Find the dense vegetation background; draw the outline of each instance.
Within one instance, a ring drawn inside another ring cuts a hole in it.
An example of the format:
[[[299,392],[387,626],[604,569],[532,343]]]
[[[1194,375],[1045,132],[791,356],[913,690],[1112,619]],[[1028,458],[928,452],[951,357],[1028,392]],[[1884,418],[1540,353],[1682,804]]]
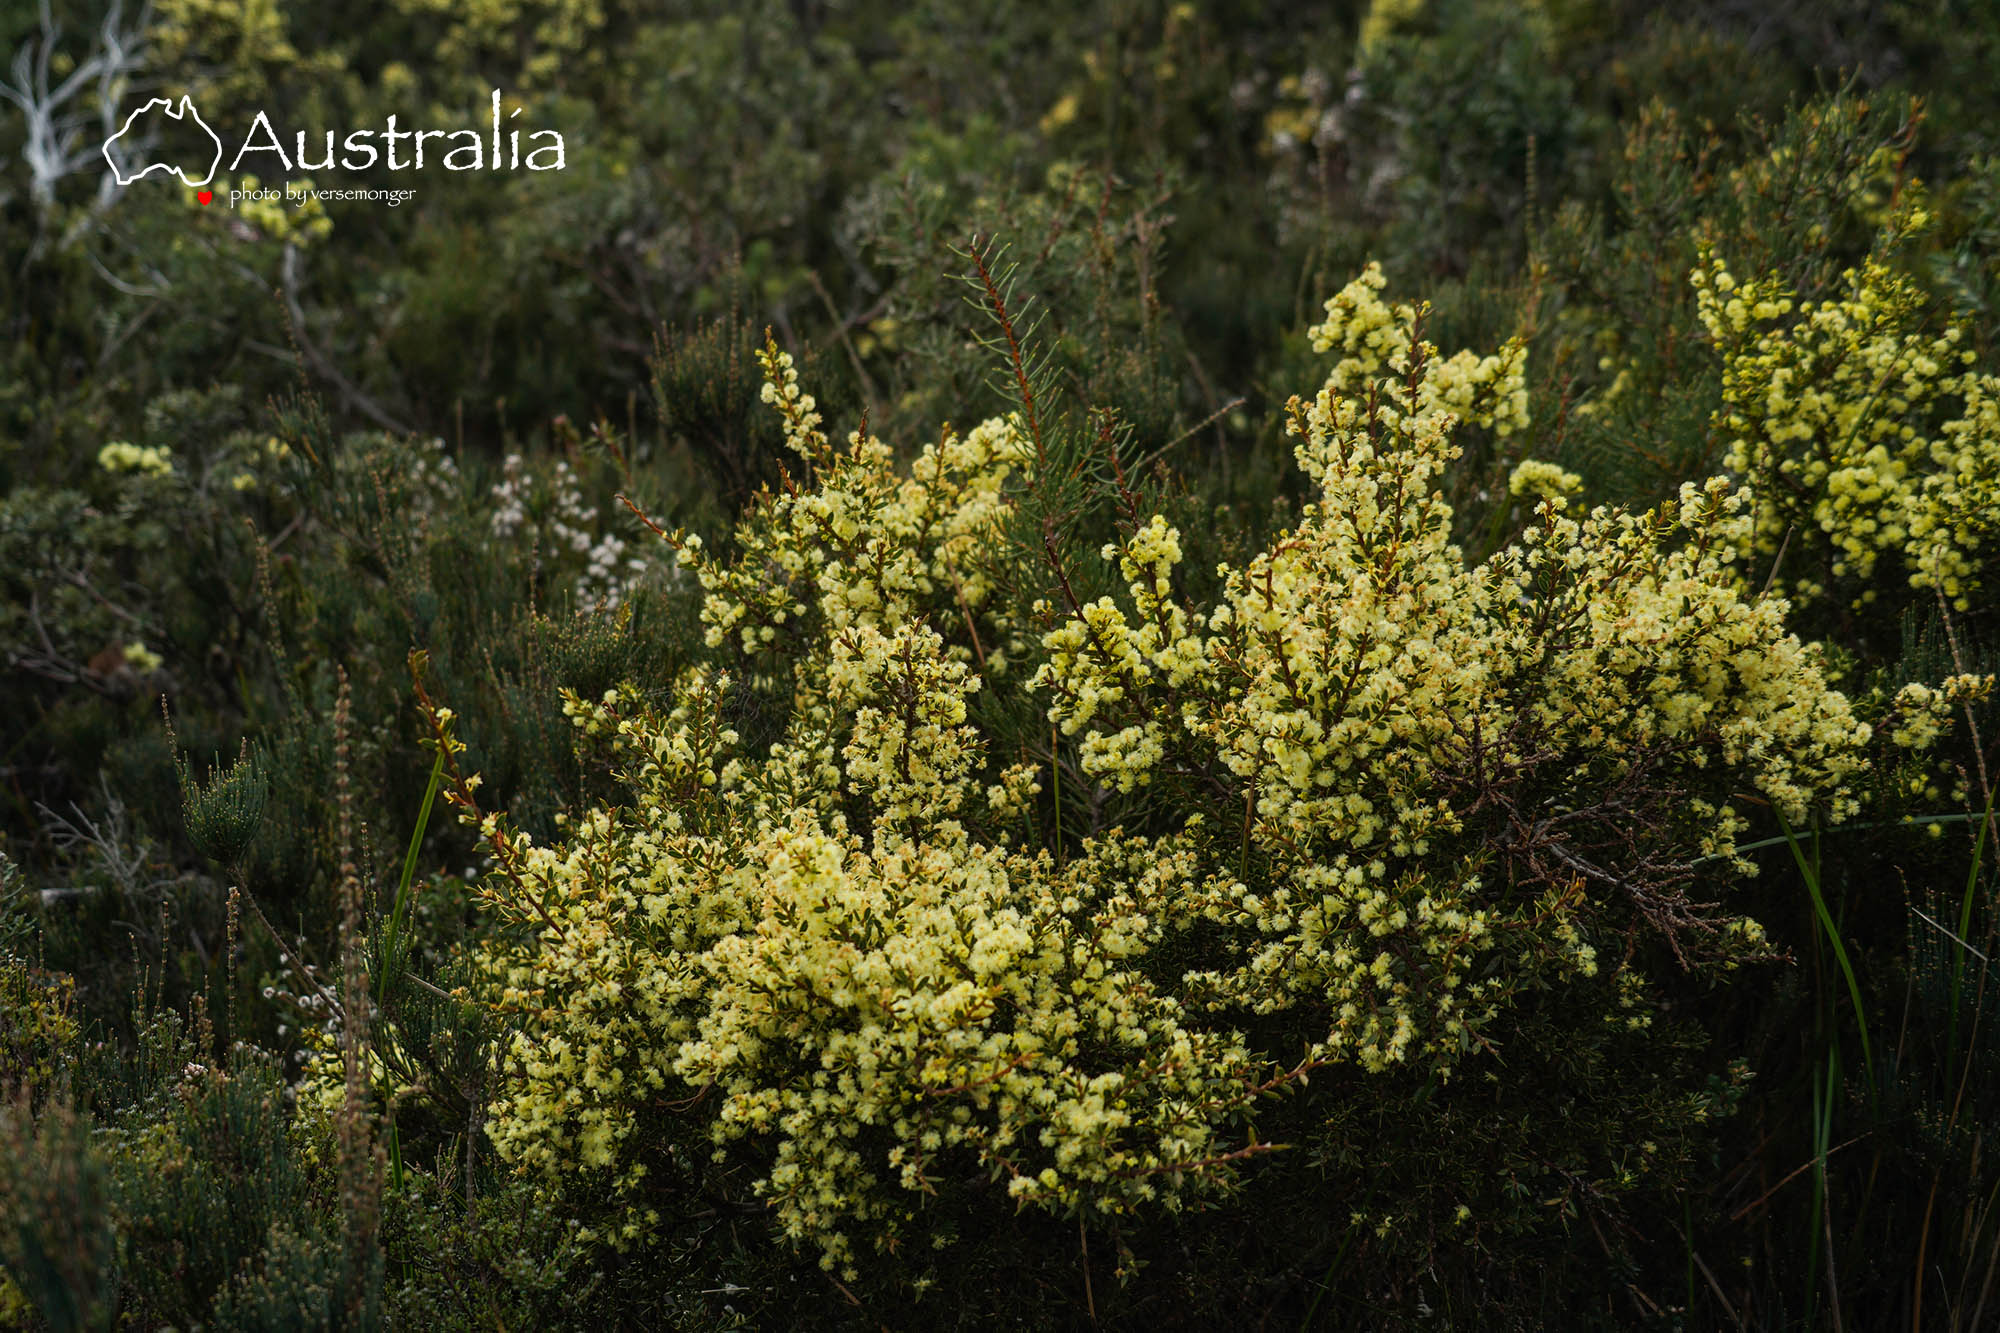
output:
[[[164,0],[142,7],[1,0],[0,309],[0,1229],[0,1322],[23,1327],[1983,1327],[1999,1321],[2000,882],[1988,833],[2000,715],[1968,688],[1909,747],[1877,747],[1844,820],[1797,825],[1752,796],[1738,843],[1760,874],[1705,870],[1769,936],[1761,958],[1704,970],[1637,929],[1595,946],[1648,964],[1645,1039],[1581,1034],[1556,975],[1526,983],[1493,1079],[1329,1070],[1276,1094],[1258,1132],[1286,1144],[1183,1211],[1022,1208],[973,1180],[916,1225],[955,1244],[859,1255],[851,1271],[781,1234],[756,1190],[768,1144],[659,1187],[657,1229],[621,1247],[619,1190],[516,1172],[490,1133],[512,1077],[485,966],[539,929],[494,909],[495,845],[441,796],[476,772],[480,806],[559,846],[586,810],[630,799],[627,767],[573,726],[579,699],[669,709],[703,671],[739,675],[716,705],[749,747],[789,734],[785,675],[702,625],[704,589],[654,531],[697,533],[724,560],[756,547],[757,502],[827,474],[790,453],[757,353],[788,351],[836,441],[861,425],[910,459],[940,431],[1062,400],[1075,469],[1063,494],[1016,497],[1091,568],[1081,599],[1123,586],[1094,554],[1163,512],[1188,542],[1196,595],[1289,531],[1318,495],[1293,465],[1284,404],[1328,378],[1306,330],[1372,260],[1442,349],[1526,346],[1526,428],[1473,433],[1437,482],[1466,561],[1480,563],[1536,523],[1516,465],[1552,462],[1582,503],[1649,507],[1718,472],[1793,506],[1750,564],[1862,715],[1907,732],[1908,686],[1995,670],[1989,451],[2000,417],[1886,372],[1801,437],[1832,455],[1865,430],[1890,451],[1841,484],[1735,447],[1743,415],[1791,409],[1741,388],[1760,348],[1689,281],[1710,264],[1950,345],[1990,374],[2000,272],[2000,8],[1975,0],[1866,4],[1425,3],[682,3],[388,0],[359,6]],[[225,210],[155,180],[107,190],[96,144],[141,95],[188,93],[213,125],[482,124],[490,91],[567,139],[566,170],[322,181],[417,187],[409,205]],[[975,712],[994,762],[1041,766],[1025,827],[1041,843],[1168,827],[1192,794],[1121,792],[1041,700]],[[1854,530],[1839,495],[1919,485],[1898,439],[1958,440],[1967,557],[1947,597],[1916,555]],[[698,1088],[661,1093],[646,1114],[696,1122],[674,1162],[707,1156]],[[1023,627],[1054,580],[995,592]],[[1005,647],[1032,670],[1044,643],[1025,629]]]

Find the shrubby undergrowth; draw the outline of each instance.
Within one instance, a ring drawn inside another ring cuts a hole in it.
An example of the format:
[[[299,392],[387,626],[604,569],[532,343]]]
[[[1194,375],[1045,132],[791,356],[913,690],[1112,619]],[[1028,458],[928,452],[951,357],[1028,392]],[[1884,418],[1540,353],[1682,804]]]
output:
[[[159,0],[145,50],[151,74],[204,104],[331,124],[503,95],[573,135],[559,200],[496,177],[389,214],[204,211],[172,190],[107,196],[0,143],[0,1093],[0,1323],[40,1327],[1528,1327],[1979,1327],[1995,1307],[1999,1184],[1978,1115],[2000,1092],[1993,869],[1996,237],[1988,19],[1954,7],[1816,7],[1814,19],[1573,4],[1012,7],[520,5],[459,13],[397,3],[354,33],[292,4],[238,13]],[[0,41],[84,57],[100,28],[0,15]]]

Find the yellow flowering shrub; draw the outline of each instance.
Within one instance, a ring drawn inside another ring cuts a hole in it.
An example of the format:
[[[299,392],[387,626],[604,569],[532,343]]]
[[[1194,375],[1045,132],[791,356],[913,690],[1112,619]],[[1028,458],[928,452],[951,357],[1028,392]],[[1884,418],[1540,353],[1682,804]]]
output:
[[[518,929],[487,949],[488,999],[503,1017],[502,1082],[486,1128],[502,1158],[595,1215],[586,1234],[624,1245],[646,1237],[715,1171],[747,1162],[778,1226],[841,1271],[921,1229],[942,1244],[941,1199],[1106,1218],[1213,1196],[1265,1151],[1252,1114],[1263,1095],[1405,1069],[1440,1081],[1508,1041],[1508,1017],[1524,990],[1576,996],[1578,1021],[1641,1031],[1651,1019],[1642,945],[1697,967],[1759,954],[1761,930],[1694,893],[1703,873],[1739,871],[1745,800],[1844,817],[1869,729],[1826,682],[1817,650],[1786,633],[1784,600],[1746,597],[1733,568],[1752,527],[1748,494],[1717,478],[1646,514],[1570,515],[1560,468],[1520,474],[1544,499],[1520,541],[1475,568],[1451,542],[1452,513],[1439,488],[1461,423],[1510,432],[1528,424],[1522,347],[1444,357],[1420,335],[1421,310],[1384,304],[1373,267],[1332,301],[1312,340],[1336,359],[1318,395],[1289,406],[1297,459],[1313,490],[1299,521],[1240,566],[1223,565],[1213,605],[1195,605],[1176,586],[1188,542],[1163,516],[1139,514],[1103,552],[1124,577],[1124,595],[1078,604],[1059,551],[1048,552],[1068,606],[1048,615],[1033,673],[981,669],[1037,648],[1003,594],[1051,573],[1004,536],[1040,449],[1013,420],[945,435],[902,470],[887,445],[858,432],[837,450],[782,352],[766,347],[767,396],[812,475],[760,496],[722,561],[685,533],[669,536],[703,582],[709,647],[730,669],[689,669],[660,708],[629,686],[565,704],[581,733],[611,745],[630,799],[578,816],[547,846],[460,802],[496,851],[481,891]],[[1063,840],[1022,839],[1050,773],[995,752],[972,707],[1000,688],[1043,712],[1066,743],[1056,762],[1135,809],[1169,784],[1193,803]],[[785,695],[783,727],[753,744],[735,723],[746,690]]]
[[[1730,567],[1747,525],[1746,497],[1719,478],[1642,517],[1602,510],[1576,520],[1552,497],[1519,543],[1475,570],[1450,543],[1451,513],[1433,484],[1453,456],[1459,412],[1484,425],[1518,402],[1519,357],[1443,360],[1403,328],[1385,337],[1365,295],[1331,302],[1315,342],[1347,352],[1314,402],[1290,407],[1299,463],[1321,490],[1298,524],[1242,569],[1223,568],[1224,596],[1212,609],[1182,605],[1171,596],[1180,537],[1156,517],[1114,553],[1130,581],[1130,613],[1104,598],[1047,635],[1050,718],[1081,738],[1082,767],[1127,789],[1166,769],[1218,785],[1241,810],[1242,864],[1256,851],[1267,883],[1229,885],[1211,912],[1238,925],[1233,966],[1198,978],[1214,997],[1262,1012],[1312,1000],[1334,1019],[1312,1052],[1350,1054],[1376,1070],[1425,1050],[1443,1065],[1470,1045],[1492,981],[1466,986],[1476,955],[1499,944],[1593,974],[1596,954],[1581,925],[1595,916],[1658,927],[1677,950],[1699,942],[1727,954],[1761,933],[1687,897],[1697,857],[1728,859],[1746,820],[1722,773],[1799,820],[1816,799],[1839,817],[1856,808],[1847,788],[1870,730],[1825,682],[1817,652],[1784,631],[1782,602],[1743,598]],[[1504,866],[1503,886],[1470,871],[1439,870],[1488,858]],[[1468,384],[1458,367],[1500,366]]]
[[[1723,401],[1715,422],[1727,441],[1724,466],[1754,487],[1759,500],[1745,553],[1779,562],[1779,575],[1798,598],[1816,598],[1839,586],[1856,607],[1876,598],[1873,581],[1880,556],[1891,555],[1912,588],[1936,589],[1960,611],[1971,608],[2000,523],[2000,377],[1975,371],[1964,325],[1956,320],[1931,333],[1925,299],[1913,281],[1875,255],[1844,276],[1844,293],[1821,302],[1801,301],[1776,274],[1742,281],[1712,253],[1692,273],[1699,317],[1723,358]]]
[[[818,1243],[830,1265],[849,1256],[856,1225],[892,1244],[956,1159],[978,1161],[1018,1201],[1112,1213],[1177,1194],[1226,1165],[1225,1128],[1257,1091],[1257,1064],[1233,1035],[1190,1023],[1181,1003],[1136,965],[1159,939],[1192,863],[1135,840],[1108,839],[1059,867],[1049,854],[975,843],[952,821],[978,741],[952,728],[885,739],[894,715],[957,714],[950,697],[970,679],[938,653],[938,637],[914,626],[901,637],[855,720],[842,781],[887,794],[872,840],[794,798],[786,754],[746,765],[718,711],[728,680],[689,677],[669,717],[627,711],[629,696],[572,705],[576,716],[616,737],[635,790],[631,810],[580,820],[566,848],[536,847],[517,834],[506,843],[511,904],[544,925],[534,941],[491,959],[514,1030],[503,1057],[509,1081],[488,1129],[504,1158],[552,1178],[598,1177],[630,1204],[618,1217],[614,1239],[635,1240],[659,1217],[640,1189],[648,1173],[645,1108],[676,1086],[684,1105],[715,1095],[708,1130],[718,1145],[755,1135],[775,1142],[775,1160],[759,1184],[789,1236]],[[883,706],[926,670],[938,687],[906,710]]]

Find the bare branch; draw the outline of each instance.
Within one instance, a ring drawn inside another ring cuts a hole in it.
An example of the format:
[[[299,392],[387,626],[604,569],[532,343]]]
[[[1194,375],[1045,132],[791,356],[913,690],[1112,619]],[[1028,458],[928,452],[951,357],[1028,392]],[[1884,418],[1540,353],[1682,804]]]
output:
[[[42,0],[39,27],[13,55],[9,80],[0,81],[0,99],[17,106],[25,120],[22,155],[29,172],[29,193],[39,212],[53,209],[58,183],[89,168],[100,156],[102,144],[117,128],[119,102],[148,55],[146,34],[152,18],[149,0],[127,24],[123,0],[113,0],[99,28],[95,47],[58,82],[53,80],[54,61],[64,34],[47,0]],[[98,210],[117,195],[117,173],[106,173],[97,193]],[[122,156],[130,147],[121,143],[111,150]],[[102,137],[87,133],[93,126],[102,127]]]

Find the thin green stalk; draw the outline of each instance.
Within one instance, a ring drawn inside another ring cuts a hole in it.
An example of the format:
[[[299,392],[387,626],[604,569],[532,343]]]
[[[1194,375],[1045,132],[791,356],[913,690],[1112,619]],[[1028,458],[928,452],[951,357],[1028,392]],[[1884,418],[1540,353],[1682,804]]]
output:
[[[1317,1313],[1327,1294],[1331,1289],[1336,1276],[1354,1242],[1358,1228],[1349,1228],[1344,1234],[1310,1304],[1300,1327],[1302,1333],[1310,1333]]]
[[[407,919],[408,903],[416,866],[429,818],[441,785],[446,754],[440,746],[429,776],[426,790],[401,869],[397,890],[384,940],[382,958],[384,1000],[394,979],[399,960],[397,952]]]
[[[1875,1071],[1866,1012],[1856,974],[1836,924],[1825,902],[1816,865],[1807,862],[1800,843],[1781,813],[1777,813],[1778,821],[1807,886],[1817,916],[1830,942],[1847,987],[1856,1017],[1868,1085],[1873,1094]]]
[[[1825,1166],[1830,1142],[1834,1095],[1838,1077],[1839,1046],[1836,1040],[1830,1043],[1825,1086],[1821,1087],[1818,1064],[1814,1070],[1812,1084],[1813,1095],[1812,1124],[1814,1147],[1813,1193],[1806,1245],[1808,1260],[1806,1299],[1807,1315],[1804,1327],[1815,1327],[1818,1295],[1820,1247],[1823,1215],[1829,1204]]]
[[[1990,789],[1975,841],[1971,865],[1962,897],[1951,982],[1946,1055],[1947,1085],[1951,1082],[1952,1072],[1956,1062],[1959,1017],[1967,950],[1969,946],[1973,905],[1994,806],[1994,792]]]

